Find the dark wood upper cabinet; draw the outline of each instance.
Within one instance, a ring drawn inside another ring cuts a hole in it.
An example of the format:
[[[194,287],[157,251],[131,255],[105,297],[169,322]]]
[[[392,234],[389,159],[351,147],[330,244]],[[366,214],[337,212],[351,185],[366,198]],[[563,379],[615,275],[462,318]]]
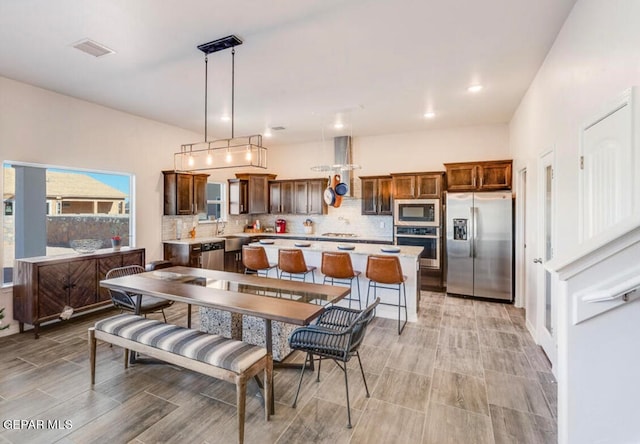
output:
[[[369,176],[367,177],[360,177],[362,198],[361,205],[361,214],[366,215],[392,215],[392,176]]]
[[[208,175],[204,174],[199,174],[183,173],[171,171],[163,171],[164,179],[164,215],[191,215],[206,212],[206,187]]]
[[[412,199],[435,198],[441,198],[443,187],[443,172],[427,172],[423,173],[392,173],[393,187],[393,197],[397,199]]]
[[[236,179],[229,179],[229,214],[235,215],[242,214],[264,214],[269,212],[269,181],[275,179],[276,175],[272,174],[236,174]]]
[[[323,199],[323,193],[326,186],[326,179],[303,179],[299,180],[281,180],[269,182],[269,212],[272,214],[298,214],[302,215],[313,214],[326,214],[327,207]]]
[[[295,202],[294,213],[303,215],[308,213],[308,185],[307,181],[294,181],[294,188]]]
[[[447,191],[472,191],[481,190],[485,191],[496,190],[506,190],[511,189],[512,181],[512,160],[502,160],[500,161],[468,162],[462,163],[451,163],[445,164],[447,179]]]
[[[307,214],[311,214],[318,215],[326,213],[326,205],[324,202],[323,195],[324,189],[326,186],[326,181],[323,179],[319,179],[315,180],[309,180],[308,185],[307,194],[308,192]]]

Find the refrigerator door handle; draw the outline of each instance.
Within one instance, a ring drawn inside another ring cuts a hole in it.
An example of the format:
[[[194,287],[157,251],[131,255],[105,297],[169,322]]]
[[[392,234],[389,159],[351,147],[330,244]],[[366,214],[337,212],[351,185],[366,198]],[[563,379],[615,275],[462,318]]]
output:
[[[468,226],[469,234],[469,257],[473,258],[475,254],[474,249],[474,229],[475,225],[474,218],[474,207],[470,207],[469,210],[470,211],[469,218],[469,228]]]
[[[478,208],[476,207],[471,207],[472,219],[472,241],[471,239],[473,254],[474,259],[476,256],[476,242],[478,230],[477,231],[478,225]]]

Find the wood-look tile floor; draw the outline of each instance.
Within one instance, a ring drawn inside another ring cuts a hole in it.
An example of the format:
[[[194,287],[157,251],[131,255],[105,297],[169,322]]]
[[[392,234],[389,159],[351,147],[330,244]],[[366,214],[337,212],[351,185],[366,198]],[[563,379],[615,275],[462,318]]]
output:
[[[400,337],[394,320],[376,318],[368,330],[361,353],[371,397],[367,398],[356,360],[349,362],[349,379],[353,429],[346,429],[346,405],[343,373],[332,363],[323,361],[320,383],[307,371],[296,409],[291,407],[300,371],[280,368],[275,371],[276,413],[270,422],[264,422],[261,399],[250,385],[245,432],[247,443],[465,443],[553,443],[557,441],[556,408],[557,386],[545,356],[526,330],[523,310],[508,305],[449,297],[441,293],[422,292],[418,323],[409,323]],[[137,364],[124,371],[121,349],[102,344],[98,347],[96,386],[90,387],[86,331],[97,319],[117,313],[110,309],[42,328],[41,338],[35,341],[31,332],[0,338],[0,443],[158,443],[228,443],[236,441],[235,386],[166,364]],[[11,430],[5,420],[58,420],[59,428]],[[169,322],[185,325],[185,305],[175,304],[169,311]],[[301,361],[302,355],[290,358]]]

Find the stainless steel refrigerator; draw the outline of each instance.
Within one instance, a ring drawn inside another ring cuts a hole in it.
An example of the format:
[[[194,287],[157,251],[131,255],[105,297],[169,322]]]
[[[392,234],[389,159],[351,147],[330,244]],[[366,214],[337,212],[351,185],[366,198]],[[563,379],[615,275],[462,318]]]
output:
[[[446,207],[447,293],[477,297],[511,301],[513,296],[512,286],[513,262],[513,200],[511,192],[476,192],[474,193],[447,193]]]

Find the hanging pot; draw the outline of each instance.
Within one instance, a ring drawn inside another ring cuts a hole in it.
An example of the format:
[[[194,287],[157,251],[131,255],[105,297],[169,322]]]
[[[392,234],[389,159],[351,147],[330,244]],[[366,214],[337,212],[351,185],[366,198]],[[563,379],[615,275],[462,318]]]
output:
[[[337,208],[341,206],[342,200],[342,195],[341,195],[336,192],[336,188],[339,184],[340,176],[338,175],[334,175],[333,178],[332,183],[332,187],[334,191],[335,197],[334,203],[331,205],[335,208]]]
[[[339,175],[335,175],[334,178],[334,182],[335,180],[336,184],[334,188],[336,194],[340,196],[342,196],[346,195],[348,191],[348,187],[346,183],[341,182],[341,176]]]
[[[331,176],[329,176],[328,187],[324,190],[323,197],[326,204],[332,206],[334,205],[336,199],[336,195],[334,190],[332,186]]]

